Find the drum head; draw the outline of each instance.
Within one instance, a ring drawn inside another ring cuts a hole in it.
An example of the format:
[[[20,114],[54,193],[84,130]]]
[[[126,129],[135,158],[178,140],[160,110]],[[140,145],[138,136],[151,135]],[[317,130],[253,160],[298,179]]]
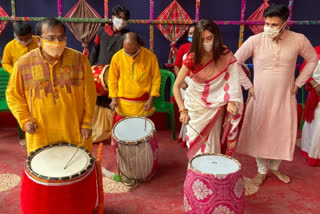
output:
[[[231,174],[239,170],[240,169],[240,165],[238,161],[227,156],[221,155],[208,154],[205,154],[197,156],[191,160],[191,166],[196,170],[202,173],[218,175],[224,175]]]
[[[133,117],[131,118],[126,118],[119,121],[115,126],[113,132],[114,138],[115,136],[118,140],[125,141],[137,141],[142,139],[152,134],[153,130],[154,130],[154,126],[153,122],[149,119],[147,118],[137,117]]]
[[[87,152],[83,149],[79,149],[77,153],[69,164],[69,165],[65,170],[64,168],[67,163],[76,151],[77,147],[73,146],[63,145],[55,145],[50,147],[46,147],[35,154],[32,158],[27,164],[30,164],[30,167],[33,172],[39,175],[47,177],[66,177],[71,176],[76,174],[80,174],[80,172],[87,169],[91,164],[91,158]]]

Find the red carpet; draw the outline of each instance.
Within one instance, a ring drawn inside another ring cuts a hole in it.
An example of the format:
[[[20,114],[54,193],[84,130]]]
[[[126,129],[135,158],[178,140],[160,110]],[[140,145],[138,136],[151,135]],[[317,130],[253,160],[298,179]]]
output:
[[[159,142],[159,167],[155,176],[148,182],[141,184],[131,192],[118,194],[104,194],[105,198],[105,213],[116,214],[153,214],[183,213],[183,185],[187,166],[186,149],[180,147],[180,145],[172,141],[171,131],[162,129],[157,131]],[[256,194],[246,197],[246,214],[287,214],[294,213],[313,214],[320,213],[320,205],[319,201],[320,197],[320,184],[319,180],[320,176],[320,167],[309,167],[300,155],[300,149],[297,147],[293,163],[284,161],[280,168],[292,178],[292,183],[288,184],[283,184],[270,174],[265,182]],[[21,175],[26,157],[26,151],[21,148],[19,144],[17,129],[6,129],[2,128],[0,131],[0,174],[11,173]],[[6,191],[0,192],[0,213],[16,214],[20,213],[20,203],[19,199],[20,189],[20,185]],[[246,177],[253,177],[256,172],[255,159],[245,156],[236,155],[235,157],[242,163],[243,170]],[[105,145],[103,155],[103,163],[104,167],[115,172],[114,157],[110,145]]]

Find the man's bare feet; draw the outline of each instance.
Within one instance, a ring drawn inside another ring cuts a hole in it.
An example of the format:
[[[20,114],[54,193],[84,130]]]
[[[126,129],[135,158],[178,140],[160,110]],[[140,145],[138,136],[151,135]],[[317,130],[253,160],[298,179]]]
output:
[[[271,170],[272,173],[281,181],[287,184],[291,182],[291,181],[290,177],[289,177],[280,171],[278,170]]]
[[[252,180],[253,184],[257,186],[258,188],[261,184],[262,186],[262,184],[266,178],[267,175],[266,174],[262,174],[258,173]]]

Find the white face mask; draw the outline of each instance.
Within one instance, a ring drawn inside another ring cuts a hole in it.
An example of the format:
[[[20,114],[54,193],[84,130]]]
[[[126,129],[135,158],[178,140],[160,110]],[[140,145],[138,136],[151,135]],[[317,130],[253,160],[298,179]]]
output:
[[[285,23],[283,23],[283,25],[278,29],[273,28],[266,26],[264,26],[264,32],[268,37],[273,38],[274,38],[279,35],[279,34],[282,29],[282,27],[283,27]]]
[[[213,47],[213,41],[205,43],[203,43],[204,50],[207,52],[208,52],[212,51]]]
[[[27,46],[32,42],[32,38],[29,40],[25,42],[20,40],[16,37],[17,38],[15,38],[20,45],[24,45]]]
[[[123,19],[119,18],[115,16],[113,18],[113,25],[114,25],[116,29],[120,31],[121,30],[126,26],[127,26],[127,21]]]
[[[135,57],[140,53],[140,48],[133,54],[128,54],[124,49],[124,52],[126,55],[134,58]]]

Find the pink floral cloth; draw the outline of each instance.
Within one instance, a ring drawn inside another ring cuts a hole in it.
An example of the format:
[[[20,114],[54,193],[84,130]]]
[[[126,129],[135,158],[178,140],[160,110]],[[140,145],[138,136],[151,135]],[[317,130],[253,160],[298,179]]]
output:
[[[244,199],[245,195],[244,186],[244,181],[241,168],[237,171],[235,173],[224,175],[204,174],[200,172],[194,170],[189,167],[187,173],[184,185],[184,207],[185,213],[190,214],[208,214],[206,213],[215,214],[243,214],[244,212],[245,203]]]

